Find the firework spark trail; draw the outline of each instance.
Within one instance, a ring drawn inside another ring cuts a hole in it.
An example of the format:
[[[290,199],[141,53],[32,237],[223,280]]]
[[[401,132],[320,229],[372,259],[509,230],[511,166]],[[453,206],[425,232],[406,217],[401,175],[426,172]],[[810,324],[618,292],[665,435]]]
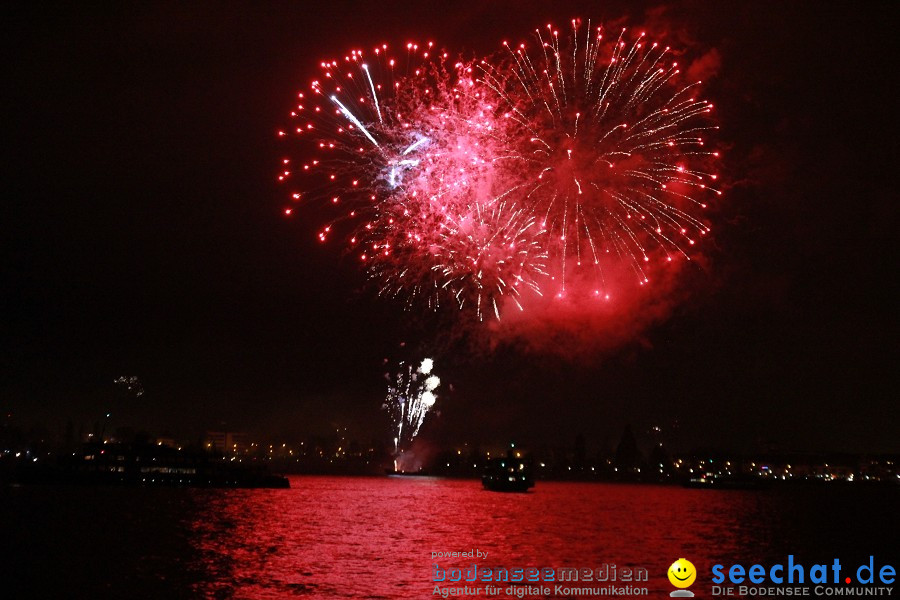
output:
[[[433,407],[437,399],[436,391],[440,384],[440,378],[433,373],[433,360],[427,357],[416,367],[402,363],[397,373],[393,377],[386,375],[389,381],[387,394],[383,407],[390,415],[395,427],[395,454],[407,449],[417,435],[426,415]]]
[[[523,43],[514,48],[504,41],[505,56],[478,62],[478,81],[491,91],[499,110],[506,111],[518,132],[505,132],[506,153],[520,159],[503,165],[511,171],[503,176],[527,181],[518,200],[532,214],[540,217],[544,236],[541,242],[550,257],[552,289],[559,298],[566,295],[567,279],[586,266],[592,295],[609,298],[606,272],[624,263],[631,267],[640,285],[649,283],[648,265],[654,258],[670,263],[677,254],[691,260],[685,249],[711,230],[695,212],[707,205],[694,194],[721,194],[711,186],[718,177],[706,166],[719,152],[705,150],[704,131],[718,128],[706,123],[713,104],[694,98],[694,89],[700,82],[677,85],[678,63],[666,61],[670,49],[648,41],[643,32],[628,44],[625,30],[606,41],[602,28],[588,29],[579,42],[579,21],[573,20],[570,42],[561,41],[559,31],[548,25],[546,34],[536,29],[534,45]]]
[[[307,141],[301,172],[303,189],[292,193],[293,200],[328,197],[338,215],[317,234],[324,243],[342,220],[350,220],[348,246],[365,266],[383,295],[404,298],[410,304],[421,299],[434,310],[447,301],[463,309],[472,305],[480,320],[487,313],[499,318],[502,301],[508,297],[521,306],[517,298],[522,289],[539,290],[537,279],[545,276],[544,251],[534,240],[539,231],[534,218],[506,198],[520,184],[497,178],[494,163],[519,157],[498,153],[500,131],[493,107],[485,103],[466,62],[449,63],[446,53],[434,53],[429,45],[408,44],[405,74],[396,76],[399,60],[389,57],[386,44],[367,55],[356,49],[339,61],[322,62],[324,76],[312,82],[310,99],[302,92],[292,117],[298,122],[291,135]],[[291,159],[286,158],[280,181],[292,181]]]
[[[448,303],[478,316],[499,318],[507,305],[525,310],[525,295],[565,297],[572,281],[588,283],[574,288],[580,294],[610,299],[611,287],[625,266],[642,286],[650,281],[648,270],[655,262],[671,262],[711,229],[696,212],[706,206],[705,195],[721,193],[711,186],[717,177],[708,166],[717,153],[704,149],[711,104],[694,96],[698,82],[678,83],[681,68],[669,59],[670,49],[648,41],[642,32],[631,43],[625,29],[608,39],[602,30],[573,20],[569,41],[551,26],[535,32],[535,43],[503,44],[504,54],[477,61],[452,61],[432,44],[407,44],[405,54],[396,59],[385,44],[369,52],[354,49],[340,60],[321,62],[322,73],[298,99],[291,130],[278,132],[301,142],[300,165],[285,157],[279,180],[291,186],[293,202],[327,200],[335,215],[317,234],[323,244],[335,233],[346,234],[348,251],[359,259],[382,294],[437,309]]]
[[[144,393],[144,389],[140,379],[136,376],[121,376],[112,381],[115,384],[121,386],[128,392],[134,394],[134,397],[141,397]]]

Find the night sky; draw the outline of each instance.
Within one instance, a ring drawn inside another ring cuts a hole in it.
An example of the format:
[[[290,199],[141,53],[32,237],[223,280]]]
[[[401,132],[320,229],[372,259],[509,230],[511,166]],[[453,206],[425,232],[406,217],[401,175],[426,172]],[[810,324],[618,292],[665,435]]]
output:
[[[657,424],[673,447],[717,446],[736,449],[899,451],[896,349],[896,109],[892,89],[897,51],[888,3],[588,3],[556,2],[400,3],[115,3],[53,9],[31,3],[3,7],[4,131],[0,410],[21,427],[40,421],[54,431],[68,418],[88,423],[110,405],[144,427],[185,436],[220,427],[270,436],[300,436],[339,424],[360,438],[390,437],[382,411],[384,360],[435,347],[439,374],[454,388],[422,435],[434,441],[569,443],[582,432],[594,447],[613,444],[627,422],[640,432]],[[668,316],[613,349],[575,357],[508,344],[492,350],[444,338],[441,320],[416,316],[371,293],[353,261],[315,241],[316,211],[283,218],[284,192],[274,182],[282,150],[276,136],[297,90],[315,76],[316,63],[353,47],[431,39],[450,48],[486,53],[548,21],[563,23],[574,16],[631,23],[698,55],[716,48],[722,63],[703,93],[717,105],[727,193],[711,219],[715,227],[705,262],[684,274],[684,295]],[[111,381],[132,373],[143,379],[146,395],[128,400]]]

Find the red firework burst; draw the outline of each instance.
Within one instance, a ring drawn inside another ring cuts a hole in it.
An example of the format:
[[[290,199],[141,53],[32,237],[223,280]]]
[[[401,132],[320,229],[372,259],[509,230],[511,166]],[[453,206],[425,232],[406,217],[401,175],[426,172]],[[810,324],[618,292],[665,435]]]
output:
[[[383,45],[366,54],[356,49],[341,59],[320,63],[324,73],[299,98],[291,128],[278,134],[298,139],[301,159],[295,167],[289,157],[278,180],[298,186],[290,193],[295,203],[309,198],[332,205],[334,213],[318,234],[323,243],[336,231],[346,234],[348,248],[363,263],[382,294],[402,298],[411,306],[420,301],[435,309],[447,303],[499,318],[507,303],[523,309],[523,293],[566,295],[568,281],[587,279],[593,295],[608,299],[612,272],[628,267],[642,286],[649,281],[648,268],[656,261],[670,262],[711,229],[697,213],[706,206],[705,194],[719,194],[712,186],[716,176],[708,165],[719,153],[705,149],[711,103],[696,99],[697,82],[679,82],[680,69],[666,49],[640,35],[626,43],[624,30],[610,40],[598,29],[572,21],[572,36],[563,43],[555,29],[536,32],[535,43],[506,48],[505,54],[472,63],[455,61],[429,44],[408,44],[398,59]]]

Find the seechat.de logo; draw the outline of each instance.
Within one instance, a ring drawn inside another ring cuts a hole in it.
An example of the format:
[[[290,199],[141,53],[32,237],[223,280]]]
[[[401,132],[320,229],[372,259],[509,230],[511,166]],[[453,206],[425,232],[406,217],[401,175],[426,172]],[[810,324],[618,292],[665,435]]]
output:
[[[667,572],[668,578],[671,584],[678,589],[670,593],[670,597],[692,597],[695,595],[690,590],[686,589],[692,585],[696,578],[697,572],[693,564],[684,558],[680,558],[671,564]]]

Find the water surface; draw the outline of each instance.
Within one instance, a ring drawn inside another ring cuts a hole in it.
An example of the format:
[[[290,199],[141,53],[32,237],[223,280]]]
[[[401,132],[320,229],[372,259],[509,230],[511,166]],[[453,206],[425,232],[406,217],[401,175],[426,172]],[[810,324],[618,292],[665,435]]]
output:
[[[4,583],[12,597],[247,598],[424,598],[433,595],[433,566],[468,566],[473,560],[432,560],[432,551],[481,549],[489,558],[475,562],[484,567],[600,567],[603,563],[649,568],[651,597],[670,590],[664,571],[675,558],[688,557],[700,571],[696,590],[708,590],[709,570],[714,563],[782,563],[792,553],[798,561],[860,563],[873,553],[880,563],[897,564],[899,490],[856,487],[783,488],[764,491],[694,490],[668,486],[540,482],[528,495],[484,492],[477,481],[424,478],[293,477],[288,490],[229,490],[40,486],[5,487],[0,492],[3,511]]]

